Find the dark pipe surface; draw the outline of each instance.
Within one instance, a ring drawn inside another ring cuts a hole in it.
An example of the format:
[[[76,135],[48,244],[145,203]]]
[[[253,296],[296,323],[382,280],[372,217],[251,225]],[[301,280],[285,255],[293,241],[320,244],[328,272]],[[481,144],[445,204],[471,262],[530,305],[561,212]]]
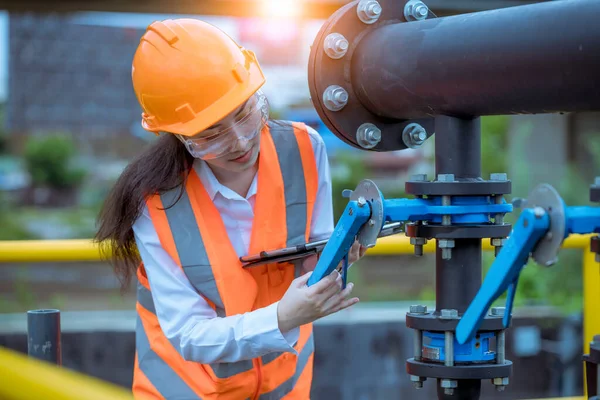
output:
[[[452,250],[451,255],[451,259],[447,260],[442,259],[442,251],[438,247],[436,250],[436,311],[440,311],[443,309],[455,309],[461,314],[466,310],[481,286],[482,278],[482,260],[481,239],[455,239],[455,246]]]
[[[481,286],[482,280],[482,258],[481,239],[457,239],[451,253],[451,259],[445,261],[442,257],[442,250],[438,247],[436,251],[436,308],[438,312],[443,309],[456,309],[460,313],[465,311]],[[435,119],[435,161],[436,177],[442,174],[454,174],[454,180],[475,180],[481,176],[481,146],[480,123],[479,118],[471,119],[461,119],[443,116]]]
[[[563,0],[407,23],[395,23],[380,27],[369,33],[360,41],[352,60],[352,80],[354,89],[364,106],[379,116],[401,119],[421,118],[434,115],[449,115],[461,117],[510,114],[600,110],[600,0]]]
[[[446,260],[442,256],[442,248],[436,247],[436,313],[443,309],[455,309],[460,314],[464,313],[482,285],[482,258],[481,239],[456,239],[454,247],[451,252],[451,258]],[[445,116],[435,118],[435,165],[436,179],[441,174],[454,174],[454,180],[461,181],[476,180],[481,177],[481,129],[480,118],[462,119]],[[475,400],[480,399],[481,380],[459,380],[457,387],[452,390],[452,395],[445,393],[445,389],[440,387],[440,380],[438,379],[437,394],[439,400],[452,399],[451,398]]]
[[[30,357],[45,361],[58,365],[62,365],[61,335],[60,310],[33,310],[27,312],[28,348],[28,354]]]

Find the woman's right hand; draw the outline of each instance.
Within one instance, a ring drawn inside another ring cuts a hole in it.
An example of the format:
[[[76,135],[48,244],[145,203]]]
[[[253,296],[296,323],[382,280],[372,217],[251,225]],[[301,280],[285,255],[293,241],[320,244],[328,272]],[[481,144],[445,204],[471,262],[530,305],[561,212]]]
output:
[[[316,320],[351,306],[358,302],[359,298],[348,298],[353,288],[353,284],[349,282],[343,291],[341,275],[336,269],[332,273],[315,284],[309,287],[306,284],[313,271],[311,271],[295,279],[291,284],[279,303],[277,311],[279,327],[280,331],[284,333],[302,325],[313,322]]]

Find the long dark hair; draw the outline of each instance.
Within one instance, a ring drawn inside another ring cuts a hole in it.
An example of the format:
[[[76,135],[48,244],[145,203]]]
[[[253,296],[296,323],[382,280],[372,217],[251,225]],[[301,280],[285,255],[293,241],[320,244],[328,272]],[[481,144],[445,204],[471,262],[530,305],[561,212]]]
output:
[[[99,245],[102,254],[105,259],[109,260],[124,289],[128,287],[141,261],[135,241],[132,226],[141,213],[147,197],[156,194],[160,194],[178,187],[183,188],[193,164],[193,158],[182,143],[172,134],[164,134],[149,146],[127,166],[108,195],[98,216],[98,230],[94,239]]]

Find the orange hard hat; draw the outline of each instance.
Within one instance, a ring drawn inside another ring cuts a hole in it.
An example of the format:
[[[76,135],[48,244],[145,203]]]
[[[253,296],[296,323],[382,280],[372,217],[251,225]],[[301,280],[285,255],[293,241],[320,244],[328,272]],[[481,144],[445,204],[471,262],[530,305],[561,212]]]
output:
[[[134,90],[142,109],[142,125],[144,129],[157,133],[161,131],[188,136],[197,134],[224,118],[251,97],[264,84],[265,79],[254,53],[237,45],[234,40],[213,25],[199,20],[184,18],[154,22],[150,25],[142,37],[133,59],[132,68],[132,78]]]

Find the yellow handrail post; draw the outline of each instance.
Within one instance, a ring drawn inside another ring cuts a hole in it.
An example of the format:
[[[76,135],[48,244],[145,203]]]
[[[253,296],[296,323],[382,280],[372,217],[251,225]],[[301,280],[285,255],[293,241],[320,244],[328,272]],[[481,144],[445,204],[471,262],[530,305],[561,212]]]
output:
[[[583,259],[583,292],[584,324],[583,328],[584,334],[584,353],[588,354],[590,350],[590,343],[595,335],[600,335],[600,263],[596,262],[594,254],[588,245],[584,250]],[[584,378],[584,393],[587,399],[587,379]],[[584,377],[586,376],[586,372],[584,368]]]
[[[600,263],[595,261],[595,253],[591,252],[589,246],[584,250],[583,271],[583,286],[584,318],[584,344],[586,354],[590,349],[590,343],[595,335],[600,335]]]

